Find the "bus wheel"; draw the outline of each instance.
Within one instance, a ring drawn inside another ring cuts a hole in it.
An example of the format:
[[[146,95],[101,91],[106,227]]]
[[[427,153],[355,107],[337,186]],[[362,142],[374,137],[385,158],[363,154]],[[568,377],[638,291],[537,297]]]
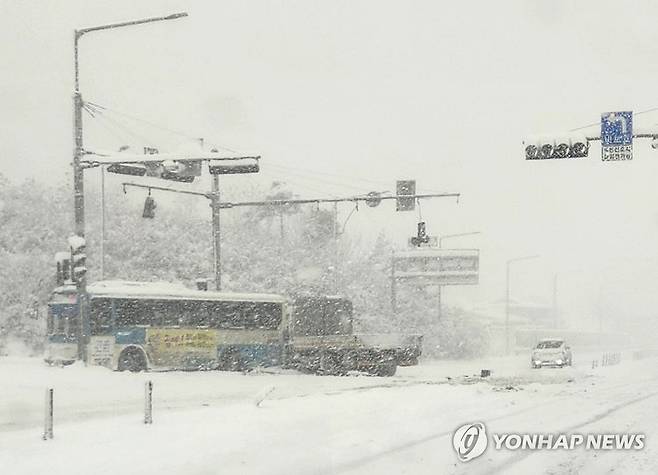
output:
[[[146,359],[142,351],[136,348],[128,348],[123,350],[119,357],[118,366],[118,371],[124,371],[139,372],[147,369]]]

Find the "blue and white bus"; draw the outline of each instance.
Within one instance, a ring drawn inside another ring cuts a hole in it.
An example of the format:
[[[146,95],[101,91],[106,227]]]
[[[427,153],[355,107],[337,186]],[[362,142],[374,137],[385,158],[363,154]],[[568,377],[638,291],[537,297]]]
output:
[[[236,370],[256,366],[280,365],[289,318],[286,299],[280,295],[236,293],[191,290],[176,284],[114,281],[102,281],[88,285],[89,309],[89,327],[86,332],[89,336],[86,348],[89,363],[108,367],[112,369],[136,371],[152,369],[221,369]],[[51,364],[70,364],[76,359],[78,343],[78,307],[75,286],[65,285],[55,289],[48,307],[48,341],[45,360]]]

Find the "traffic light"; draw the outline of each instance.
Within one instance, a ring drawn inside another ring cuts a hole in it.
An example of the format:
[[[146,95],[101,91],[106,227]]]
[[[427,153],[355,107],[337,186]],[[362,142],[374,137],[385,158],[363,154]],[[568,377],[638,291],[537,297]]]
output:
[[[71,259],[70,258],[71,276],[72,281],[76,283],[80,283],[84,281],[87,273],[86,260],[86,242],[84,238],[74,235],[67,240],[70,247]]]
[[[163,162],[161,172],[159,178],[173,181],[189,183],[193,182],[196,176],[201,176],[201,160],[197,160],[181,161],[176,160],[172,161]]]
[[[108,166],[108,172],[134,176],[146,176],[168,180],[189,183],[194,181],[195,177],[201,176],[201,168],[202,160],[168,160],[166,161],[150,161],[142,163],[114,163]],[[145,155],[155,155],[156,151],[147,153],[145,148]]]
[[[209,160],[209,172],[214,175],[227,174],[234,174],[255,173],[259,173],[259,161],[260,157],[241,157],[243,158],[231,159],[223,159]]]
[[[66,282],[71,280],[71,275],[70,260],[71,256],[70,252],[62,252],[58,252],[55,254],[56,270],[56,285],[64,285]]]
[[[136,176],[145,176],[147,169],[143,164],[131,163],[132,164],[124,163],[115,163],[108,166],[107,169],[108,172],[127,175]]]
[[[413,246],[420,247],[421,244],[425,244],[429,243],[430,239],[426,232],[426,222],[418,222],[417,236],[411,238],[411,243]]]
[[[526,160],[554,159],[571,158],[579,158],[588,156],[589,144],[588,139],[583,136],[576,136],[553,138],[547,138],[535,139],[524,142],[525,156]]]
[[[147,196],[144,205],[143,214],[143,218],[147,218],[152,219],[155,217],[155,209],[157,206],[156,202],[154,200],[151,196]]]
[[[415,191],[416,187],[415,180],[400,180],[396,182],[396,196],[407,195],[415,195]],[[413,211],[415,208],[415,198],[396,198],[396,211]]]

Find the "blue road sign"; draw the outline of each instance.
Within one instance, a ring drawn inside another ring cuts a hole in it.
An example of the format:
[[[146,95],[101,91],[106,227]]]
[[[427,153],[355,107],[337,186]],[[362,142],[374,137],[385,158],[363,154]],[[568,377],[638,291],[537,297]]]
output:
[[[609,112],[601,114],[601,133],[602,159],[606,161],[611,160],[628,160],[632,159],[633,119],[632,111],[620,111],[618,112]]]

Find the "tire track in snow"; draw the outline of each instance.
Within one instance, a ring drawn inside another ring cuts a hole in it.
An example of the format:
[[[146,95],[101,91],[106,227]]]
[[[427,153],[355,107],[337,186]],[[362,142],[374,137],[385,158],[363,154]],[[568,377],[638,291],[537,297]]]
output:
[[[637,404],[651,398],[658,396],[658,391],[653,392],[633,399],[627,400],[608,409],[591,417],[585,421],[568,427],[558,431],[553,431],[556,433],[570,433],[602,420],[611,415],[632,405]],[[500,473],[507,469],[511,466],[520,462],[536,452],[525,451],[510,457],[490,470],[489,473],[493,474]]]
[[[444,431],[435,433],[394,446],[380,452],[373,454],[338,465],[332,466],[330,470],[317,472],[323,474],[336,474],[350,471],[363,466],[387,456],[407,450],[416,446],[424,444],[430,441],[452,436],[454,429],[449,431]],[[488,419],[487,423],[521,415],[530,412],[535,412],[538,408],[558,403],[564,400],[570,400],[574,394],[568,394],[560,396],[540,404],[534,404],[526,408],[504,414]],[[622,408],[650,397],[658,396],[658,391],[647,395],[628,401],[592,417],[586,421],[567,429],[569,431],[593,423]],[[628,382],[605,386],[606,391],[622,387],[627,387],[631,385],[648,383],[658,381],[658,377],[646,380],[629,383]],[[506,465],[506,461],[486,473],[500,473],[501,470],[523,459],[520,458]],[[409,385],[399,385],[395,387],[411,386]],[[529,454],[520,454],[527,458]],[[427,384],[427,382],[419,383],[414,384]]]

